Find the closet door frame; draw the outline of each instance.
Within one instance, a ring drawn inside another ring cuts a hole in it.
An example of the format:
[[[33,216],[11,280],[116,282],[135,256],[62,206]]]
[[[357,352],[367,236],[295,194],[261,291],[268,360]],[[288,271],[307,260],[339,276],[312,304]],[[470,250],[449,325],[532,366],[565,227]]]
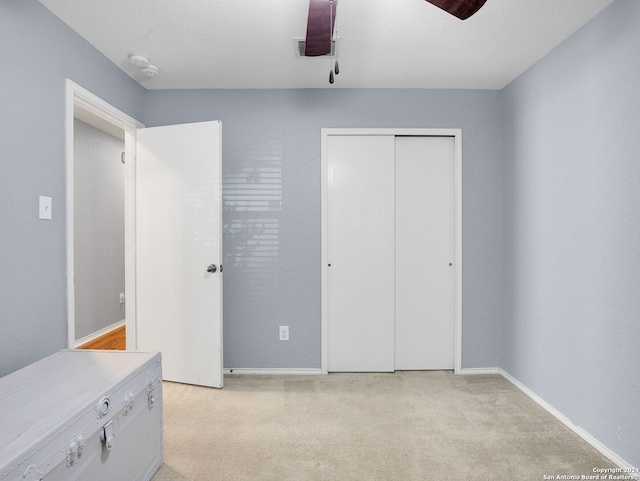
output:
[[[454,373],[461,374],[462,340],[462,133],[462,129],[382,128],[357,128],[335,129],[321,129],[321,258],[322,306],[321,333],[322,337],[321,368],[322,375],[328,373],[328,274],[327,270],[328,258],[327,252],[328,238],[328,139],[332,136],[349,136],[358,135],[448,137],[453,137],[455,145],[454,176],[455,181],[454,200],[455,206],[454,217],[455,232],[454,239],[454,303]]]

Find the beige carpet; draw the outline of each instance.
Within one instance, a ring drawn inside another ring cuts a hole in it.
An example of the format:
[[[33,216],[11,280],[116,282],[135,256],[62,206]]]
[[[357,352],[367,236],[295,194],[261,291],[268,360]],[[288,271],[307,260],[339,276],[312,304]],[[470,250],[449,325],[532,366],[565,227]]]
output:
[[[593,475],[593,468],[616,467],[612,463],[499,375],[457,376],[447,371],[427,372],[399,372],[392,374],[333,374],[326,376],[266,376],[226,375],[224,389],[218,390],[171,383],[164,383],[165,463],[152,481],[334,480],[338,481],[489,480],[494,481],[543,480],[545,475]]]

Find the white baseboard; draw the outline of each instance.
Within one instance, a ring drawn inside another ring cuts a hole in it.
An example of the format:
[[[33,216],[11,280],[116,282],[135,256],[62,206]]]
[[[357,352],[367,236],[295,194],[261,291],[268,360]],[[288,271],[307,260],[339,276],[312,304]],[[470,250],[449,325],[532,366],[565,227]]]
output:
[[[496,374],[500,374],[500,369],[496,367],[497,368],[464,368],[459,370],[456,374],[465,375],[477,375]]]
[[[624,470],[630,470],[627,472],[613,474],[624,474],[628,475],[634,479],[640,479],[640,475],[632,473],[636,468],[628,463],[582,428],[578,426],[571,420],[532,391],[504,370],[500,369],[499,372],[502,376],[566,426],[597,450],[618,466]]]
[[[95,339],[123,326],[126,324],[126,320],[122,320],[93,333],[89,335],[75,341],[74,346],[76,348],[91,341],[95,340]]]
[[[321,375],[321,369],[288,368],[258,368],[254,369],[248,368],[226,368],[222,371],[225,374],[260,375]]]
[[[237,374],[260,375],[319,375],[323,374],[321,369],[289,368],[225,368],[223,371],[224,374]],[[501,374],[500,368],[468,368],[466,369],[462,369],[456,374],[467,375],[494,374]]]

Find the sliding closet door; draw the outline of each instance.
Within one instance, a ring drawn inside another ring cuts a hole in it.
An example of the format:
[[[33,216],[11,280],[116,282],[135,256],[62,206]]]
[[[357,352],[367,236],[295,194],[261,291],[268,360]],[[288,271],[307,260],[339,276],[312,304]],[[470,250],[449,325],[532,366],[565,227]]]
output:
[[[455,217],[455,182],[454,178],[455,156],[455,137],[397,137],[395,146],[396,180],[396,251],[395,370],[454,369],[454,295],[455,271],[453,266],[455,239],[454,221]]]
[[[328,304],[327,309],[328,371],[394,372],[394,292],[395,288],[394,257],[394,166],[393,161],[395,140],[393,136],[328,136],[327,154],[328,168],[328,235],[327,248]]]

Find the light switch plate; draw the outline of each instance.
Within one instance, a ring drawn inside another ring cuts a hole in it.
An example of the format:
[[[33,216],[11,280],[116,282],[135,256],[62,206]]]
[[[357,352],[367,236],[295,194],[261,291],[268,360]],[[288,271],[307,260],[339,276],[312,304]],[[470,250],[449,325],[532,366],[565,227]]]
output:
[[[282,341],[288,341],[289,339],[289,326],[279,326],[279,339]]]
[[[39,219],[49,220],[52,219],[52,197],[40,196],[39,199]]]

